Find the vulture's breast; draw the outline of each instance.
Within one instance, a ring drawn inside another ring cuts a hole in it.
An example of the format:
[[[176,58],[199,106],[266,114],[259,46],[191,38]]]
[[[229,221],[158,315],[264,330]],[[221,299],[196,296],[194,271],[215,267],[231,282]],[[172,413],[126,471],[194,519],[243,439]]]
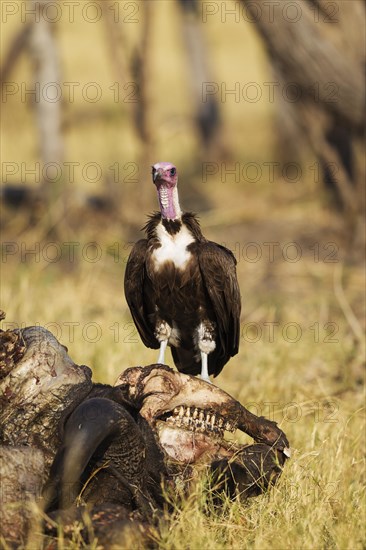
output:
[[[167,264],[172,263],[177,270],[184,271],[192,258],[192,254],[188,246],[195,241],[194,237],[185,225],[181,225],[179,231],[172,234],[168,232],[161,222],[159,223],[156,229],[157,246],[153,250],[151,256],[151,265],[154,272],[156,273],[167,267]]]

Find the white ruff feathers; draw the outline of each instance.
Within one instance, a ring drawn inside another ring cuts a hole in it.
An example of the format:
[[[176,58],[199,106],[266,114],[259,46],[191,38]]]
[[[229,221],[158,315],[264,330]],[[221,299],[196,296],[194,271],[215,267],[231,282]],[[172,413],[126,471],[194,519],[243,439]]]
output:
[[[159,271],[162,266],[167,262],[173,262],[176,268],[180,269],[184,269],[191,257],[191,253],[187,249],[188,245],[194,242],[194,238],[185,226],[183,224],[178,233],[171,235],[168,233],[162,223],[160,222],[157,228],[157,236],[161,245],[161,246],[153,251],[152,258],[154,267],[156,271]]]

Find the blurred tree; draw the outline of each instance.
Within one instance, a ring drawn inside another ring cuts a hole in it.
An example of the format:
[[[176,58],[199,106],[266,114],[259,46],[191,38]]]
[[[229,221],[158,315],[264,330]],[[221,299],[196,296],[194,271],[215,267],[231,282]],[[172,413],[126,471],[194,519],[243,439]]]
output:
[[[6,54],[2,67],[0,69],[0,80],[1,86],[8,80],[12,71],[15,67],[20,55],[26,48],[29,40],[29,36],[32,30],[32,23],[28,22],[21,27],[15,35]]]
[[[123,104],[123,108],[128,108],[132,123],[131,127],[135,134],[138,144],[138,154],[137,163],[139,174],[148,174],[151,170],[150,166],[155,160],[153,135],[150,126],[150,114],[152,107],[148,99],[148,70],[150,58],[149,53],[151,49],[151,2],[140,3],[142,17],[140,34],[138,44],[135,48],[131,47],[125,33],[123,23],[116,21],[113,15],[113,2],[108,0],[100,0],[107,31],[107,39],[116,79],[121,87],[128,85],[134,86],[134,100]],[[140,211],[150,211],[153,203],[153,186],[149,185],[142,194],[140,184],[126,190],[119,186],[118,196],[114,194],[114,198],[119,197],[118,203],[123,205],[128,194],[129,204],[139,204],[140,209],[123,208],[121,213],[125,223],[141,224]],[[135,221],[136,213],[138,217]]]
[[[42,16],[42,11],[51,0],[28,0],[36,12],[41,12],[32,27],[29,39],[30,52],[33,62],[34,77],[37,93],[37,98],[35,102],[35,106],[39,136],[40,154],[43,165],[55,165],[56,175],[64,158],[64,145],[61,130],[61,100],[58,96],[61,89],[61,71],[58,45],[54,35],[55,31],[55,23],[51,23],[48,18]],[[55,181],[55,172],[48,169],[42,170],[43,178],[43,193],[50,195],[50,183]]]
[[[364,193],[365,169],[363,160],[364,142],[365,89],[364,84],[365,50],[364,22],[365,18],[365,4],[363,0],[355,0],[351,2],[315,0],[292,2],[294,11],[291,17],[281,2],[268,2],[265,7],[260,0],[242,1],[264,40],[280,91],[287,87],[288,96],[282,104],[280,123],[292,136],[286,141],[298,144],[300,149],[305,139],[315,154],[322,171],[324,182],[334,197],[334,201],[342,210],[356,240],[363,235]],[[291,150],[297,155],[296,145]]]
[[[216,97],[212,95],[208,96],[206,101],[203,101],[203,96],[202,87],[204,83],[213,81],[209,61],[209,56],[206,47],[202,30],[203,26],[200,23],[200,3],[196,0],[178,0],[182,10],[183,20],[182,26],[184,42],[188,58],[188,66],[190,74],[190,83],[191,91],[195,107],[195,120],[197,128],[205,153],[205,159],[219,160],[227,157],[228,153],[222,138],[223,131],[220,113],[220,109]]]
[[[27,52],[33,63],[33,87],[28,95],[34,97],[32,104],[35,111],[39,137],[38,144],[42,167],[42,180],[38,189],[30,190],[22,184],[18,186],[5,186],[2,193],[5,201],[16,206],[20,204],[30,204],[34,205],[40,201],[48,203],[57,192],[55,186],[58,174],[63,172],[61,165],[64,159],[64,143],[61,128],[62,107],[60,98],[61,84],[61,76],[60,59],[58,45],[55,39],[55,23],[51,23],[48,17],[43,17],[42,12],[52,0],[27,0],[30,12],[35,14],[34,19],[24,24],[16,34],[5,57],[1,72],[1,86],[8,80],[17,63],[22,52]]]

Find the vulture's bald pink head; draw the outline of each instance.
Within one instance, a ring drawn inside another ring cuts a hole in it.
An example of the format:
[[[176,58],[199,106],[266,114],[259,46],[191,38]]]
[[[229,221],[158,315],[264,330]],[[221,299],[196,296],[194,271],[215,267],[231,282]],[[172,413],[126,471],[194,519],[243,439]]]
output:
[[[173,220],[181,218],[181,212],[179,203],[177,187],[178,179],[178,175],[176,167],[172,163],[166,162],[158,162],[152,166],[152,174],[153,182],[157,189],[160,208],[163,219],[164,218]]]

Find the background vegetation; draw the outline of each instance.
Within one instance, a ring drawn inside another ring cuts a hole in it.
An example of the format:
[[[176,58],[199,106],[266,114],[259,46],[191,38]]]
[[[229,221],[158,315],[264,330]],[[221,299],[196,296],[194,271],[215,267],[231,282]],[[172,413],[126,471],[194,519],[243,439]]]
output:
[[[209,78],[221,90],[214,96],[220,113],[220,124],[213,129],[217,141],[205,143],[197,124],[194,86],[184,34],[189,18],[183,18],[178,1],[129,2],[139,10],[126,21],[130,8],[119,2],[120,58],[104,16],[93,24],[81,11],[81,1],[72,24],[63,5],[62,17],[52,29],[59,56],[63,97],[59,103],[62,117],[62,155],[56,160],[63,173],[54,183],[23,172],[44,161],[37,125],[38,106],[23,90],[34,86],[36,66],[28,45],[21,50],[5,81],[17,85],[20,93],[8,94],[2,104],[1,141],[3,193],[2,198],[2,250],[1,307],[7,314],[5,327],[39,324],[49,328],[66,347],[75,362],[91,366],[95,380],[111,384],[126,367],[153,363],[158,357],[140,342],[123,296],[124,267],[133,242],[138,239],[147,214],[158,207],[150,177],[150,165],[161,159],[176,163],[180,176],[179,189],[183,208],[198,211],[205,236],[231,248],[236,255],[243,306],[240,350],[215,382],[256,413],[276,420],[289,438],[294,453],[278,485],[268,494],[244,504],[228,502],[222,511],[207,515],[204,488],[200,488],[175,515],[162,523],[154,536],[161,548],[336,548],[365,548],[364,377],[364,271],[359,245],[344,215],[322,183],[321,167],[312,147],[307,147],[301,158],[286,158],[276,120],[283,100],[270,101],[264,83],[273,80],[273,72],[255,25],[240,15],[239,22],[220,13],[198,22],[199,34],[205,45]],[[21,10],[2,24],[3,62],[16,35],[24,29],[28,20]],[[239,81],[241,94],[246,83],[257,83],[263,94],[257,102],[221,93],[222,86],[232,90]],[[93,81],[103,90],[100,100],[91,103],[80,90]],[[31,198],[9,199],[9,188],[35,190]],[[125,98],[138,82],[137,102],[115,101],[115,89]],[[87,163],[96,163],[102,177],[93,182],[93,169],[85,176]],[[74,102],[69,97],[66,82],[77,82]],[[76,162],[75,178],[70,178],[66,163]],[[125,75],[116,72],[123,59],[125,63]],[[239,167],[239,177],[229,171]],[[122,86],[132,81],[131,90]]]

